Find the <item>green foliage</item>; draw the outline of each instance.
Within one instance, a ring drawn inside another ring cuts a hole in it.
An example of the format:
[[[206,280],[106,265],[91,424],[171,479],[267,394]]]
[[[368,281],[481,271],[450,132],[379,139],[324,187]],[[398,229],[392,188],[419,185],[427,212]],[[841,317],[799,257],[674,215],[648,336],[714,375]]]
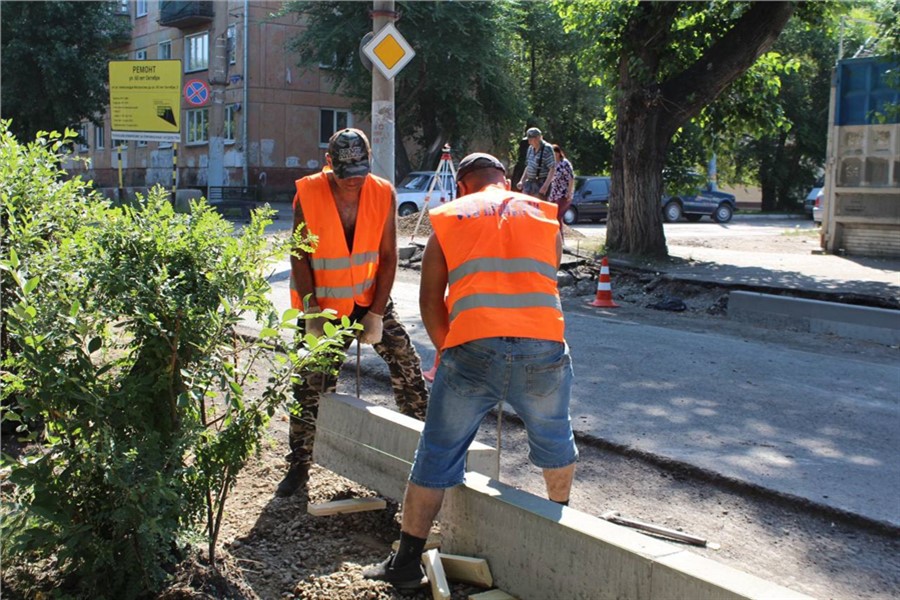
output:
[[[0,53],[2,57],[2,83],[0,106],[3,119],[12,119],[11,131],[20,139],[32,139],[39,130],[62,130],[75,125],[83,119],[94,119],[103,114],[109,99],[107,90],[108,76],[107,62],[111,57],[111,49],[118,40],[126,39],[131,26],[129,19],[114,14],[116,2],[48,1],[44,2],[4,1],[0,13]]]
[[[535,2],[517,2],[518,55],[523,80],[527,81],[532,116],[527,124],[540,127],[548,142],[561,144],[578,174],[604,174],[610,171],[612,147],[609,139],[593,124],[605,108],[608,91],[601,86],[592,85],[593,73],[581,63],[580,58],[594,43],[573,31],[566,31],[557,6],[553,3]],[[515,130],[519,138],[523,131]]]
[[[244,391],[257,363],[271,354],[282,333],[296,330],[297,310],[278,315],[269,301],[265,268],[292,248],[311,249],[301,234],[273,243],[263,234],[272,217],[271,209],[259,209],[240,235],[204,202],[193,203],[190,214],[177,214],[160,186],[132,207],[110,207],[77,180],[66,181],[58,152],[65,140],[56,134],[23,148],[4,127],[2,153],[3,252],[0,263],[8,296],[2,315],[17,350],[4,355],[3,399],[16,398],[5,410],[4,419],[41,421],[44,431],[19,430],[35,451],[8,462],[16,496],[3,506],[4,561],[53,560],[67,593],[94,598],[132,598],[150,595],[165,576],[165,567],[178,559],[184,540],[203,526],[212,563],[226,499],[239,471],[257,448],[264,428],[285,395],[298,368],[320,365],[323,353],[333,352],[351,325],[330,326],[327,338],[305,338],[298,349],[277,357],[261,397],[249,397]],[[255,319],[262,327],[260,339],[245,339],[234,332],[243,319]]]
[[[482,149],[486,140],[507,148],[511,132],[521,135],[526,113],[520,69],[516,65],[515,20],[511,2],[396,2],[401,17],[395,24],[416,51],[416,56],[395,78],[396,115],[399,132],[422,147],[432,149],[423,156],[414,158],[420,168],[435,169],[441,146],[450,142],[461,157],[473,143]],[[291,43],[291,48],[299,54],[301,66],[312,68],[337,61],[331,72],[335,88],[355,100],[354,110],[367,115],[371,108],[371,76],[358,59],[360,40],[372,27],[370,4],[355,2],[287,2],[283,12],[300,14],[307,24],[306,30]]]

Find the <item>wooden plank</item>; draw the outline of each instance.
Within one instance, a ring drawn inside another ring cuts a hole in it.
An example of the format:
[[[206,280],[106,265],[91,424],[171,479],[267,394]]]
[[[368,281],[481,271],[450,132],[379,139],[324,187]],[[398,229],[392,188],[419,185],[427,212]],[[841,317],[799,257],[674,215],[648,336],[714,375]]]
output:
[[[425,545],[422,551],[425,551],[436,548],[440,548],[442,541],[440,535],[434,534],[429,534]],[[392,544],[392,549],[395,553],[399,548],[399,540],[395,540]]]
[[[495,589],[467,596],[467,600],[517,600],[515,597],[510,595],[504,591],[497,589]]]
[[[431,588],[433,600],[451,600],[451,593],[441,561],[439,553],[436,549],[431,549],[423,554],[422,559]]]
[[[493,579],[486,559],[457,555],[440,553],[440,559],[448,580],[464,582],[482,587],[489,588],[493,586]]]
[[[308,513],[314,516],[322,516],[385,509],[386,503],[385,499],[368,497],[369,498],[358,498],[334,501],[318,504],[308,504]]]

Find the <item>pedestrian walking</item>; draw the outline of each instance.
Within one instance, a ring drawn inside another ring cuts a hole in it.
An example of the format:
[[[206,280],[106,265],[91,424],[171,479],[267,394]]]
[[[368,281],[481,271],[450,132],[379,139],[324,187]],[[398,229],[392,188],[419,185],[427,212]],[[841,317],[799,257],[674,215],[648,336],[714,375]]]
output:
[[[330,138],[326,155],[326,167],[320,172],[297,180],[293,205],[295,230],[302,222],[319,240],[314,252],[291,257],[291,305],[307,313],[320,313],[327,309],[362,325],[359,342],[373,345],[375,351],[388,365],[394,395],[401,412],[421,420],[425,414],[428,394],[421,367],[421,360],[395,310],[390,297],[398,261],[396,233],[396,191],[391,183],[370,173],[370,145],[364,133],[357,129],[342,129]],[[335,391],[338,372],[353,338],[348,336],[340,353],[335,353],[327,372],[311,371],[300,373],[300,382],[294,386],[294,403],[290,417],[288,473],[275,491],[278,496],[289,496],[306,489],[311,461],[319,394]],[[321,336],[326,318],[301,319],[301,332]]]
[[[549,190],[549,185],[554,175],[556,163],[552,147],[548,142],[544,141],[541,130],[533,126],[526,131],[526,136],[529,146],[526,153],[526,167],[517,185],[517,189],[526,194],[546,200]]]
[[[555,276],[561,259],[561,243],[555,205],[510,190],[504,166],[490,154],[474,153],[460,161],[457,177],[460,198],[429,213],[434,231],[424,252],[420,290],[420,310],[427,333],[441,354],[424,425],[405,492],[399,548],[384,561],[364,572],[364,577],[388,581],[401,590],[427,584],[420,560],[430,528],[441,506],[445,490],[463,482],[466,452],[486,414],[501,401],[513,407],[526,425],[531,461],[542,470],[549,499],[567,505],[578,454],[571,425],[569,406],[573,369],[564,334],[564,320]]]
[[[558,208],[557,213],[561,236],[564,244],[564,216],[573,199],[574,189],[574,169],[561,146],[553,143],[552,147],[556,162],[556,167],[550,185],[548,200],[556,204]]]

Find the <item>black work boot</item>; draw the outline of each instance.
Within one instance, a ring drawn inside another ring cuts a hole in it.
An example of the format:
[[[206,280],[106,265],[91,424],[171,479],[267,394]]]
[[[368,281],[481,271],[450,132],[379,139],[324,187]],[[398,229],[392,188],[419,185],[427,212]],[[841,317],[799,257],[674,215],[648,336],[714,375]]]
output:
[[[416,589],[428,585],[428,579],[425,573],[420,560],[410,560],[404,565],[396,567],[392,564],[396,554],[392,551],[386,560],[363,571],[364,578],[384,581],[392,584],[395,588],[403,590]]]
[[[292,496],[300,490],[306,490],[307,485],[309,478],[309,465],[304,463],[291,463],[290,467],[285,477],[279,484],[274,495],[278,497],[288,497]]]

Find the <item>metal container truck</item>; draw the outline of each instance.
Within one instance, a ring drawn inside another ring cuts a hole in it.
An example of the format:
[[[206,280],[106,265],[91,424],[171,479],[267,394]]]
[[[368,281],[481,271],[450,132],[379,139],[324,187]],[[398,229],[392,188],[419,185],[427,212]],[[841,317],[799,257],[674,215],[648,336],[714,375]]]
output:
[[[882,57],[839,60],[832,79],[825,177],[825,187],[822,232],[822,245],[827,253],[900,258],[900,62]]]

